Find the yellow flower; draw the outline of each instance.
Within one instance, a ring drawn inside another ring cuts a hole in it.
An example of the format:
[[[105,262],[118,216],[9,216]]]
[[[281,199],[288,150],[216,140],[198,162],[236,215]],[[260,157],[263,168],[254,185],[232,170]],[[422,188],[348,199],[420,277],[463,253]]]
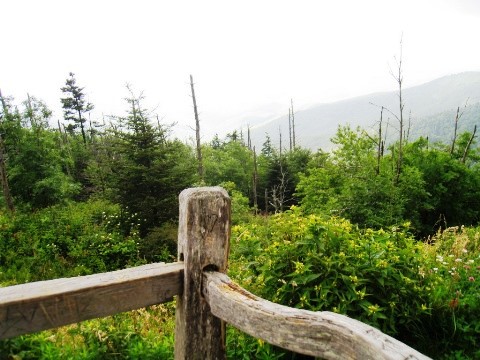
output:
[[[382,259],[382,260],[377,261],[376,267],[377,266],[379,268],[386,268],[388,265],[387,261]]]
[[[360,298],[358,299],[363,299],[365,295],[365,289],[363,290],[355,291],[356,295]]]
[[[304,271],[305,270],[305,266],[302,262],[298,262],[294,261],[295,267],[295,273],[298,274],[302,274]]]

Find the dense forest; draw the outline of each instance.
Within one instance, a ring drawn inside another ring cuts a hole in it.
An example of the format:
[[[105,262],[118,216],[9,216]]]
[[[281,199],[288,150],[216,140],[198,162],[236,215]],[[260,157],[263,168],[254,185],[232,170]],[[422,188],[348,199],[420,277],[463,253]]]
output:
[[[196,146],[170,137],[171,125],[161,123],[157,115],[143,106],[143,97],[126,88],[125,113],[92,120],[89,115],[94,106],[86,100],[86,92],[71,72],[62,87],[64,119],[54,124],[51,111],[43,101],[31,95],[22,102],[0,94],[0,177],[2,188],[0,219],[0,286],[54,278],[91,274],[157,261],[174,261],[176,252],[176,223],[178,215],[178,195],[185,187],[219,185],[228,190],[233,202],[233,225],[230,276],[257,295],[289,306],[339,312],[364,321],[431,356],[448,359],[479,358],[480,335],[480,227],[480,152],[474,131],[458,133],[452,124],[451,142],[431,142],[427,134],[411,142],[400,112],[397,142],[384,142],[381,121],[375,133],[343,125],[331,140],[335,150],[314,152],[295,145],[295,132],[290,131],[284,146],[276,147],[267,133],[261,150],[252,146],[249,134],[239,130]],[[0,359],[66,358],[91,359],[126,359],[173,358],[173,306],[168,304],[0,342]],[[297,357],[229,328],[228,358],[293,359]]]

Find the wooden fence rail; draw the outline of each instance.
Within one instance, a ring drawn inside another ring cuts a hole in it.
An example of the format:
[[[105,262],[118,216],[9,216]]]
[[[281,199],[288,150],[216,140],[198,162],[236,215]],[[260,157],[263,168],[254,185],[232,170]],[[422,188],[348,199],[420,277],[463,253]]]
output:
[[[230,223],[230,199],[224,189],[216,187],[184,190],[180,195],[180,208],[178,250],[179,262],[168,264],[151,264],[113,272],[66,279],[59,279],[0,288],[0,339],[52,328],[93,318],[100,317],[169,301],[176,295],[175,359],[226,359],[226,322],[249,334],[281,347],[300,353],[328,359],[429,359],[422,354],[393,338],[370,326],[345,316],[329,312],[315,312],[291,308],[269,302],[252,294],[235,284],[225,275],[229,249]]]

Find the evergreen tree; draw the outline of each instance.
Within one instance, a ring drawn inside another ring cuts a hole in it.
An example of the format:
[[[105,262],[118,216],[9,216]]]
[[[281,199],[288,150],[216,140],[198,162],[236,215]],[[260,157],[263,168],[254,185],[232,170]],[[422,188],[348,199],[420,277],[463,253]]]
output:
[[[87,140],[85,126],[86,121],[85,114],[92,110],[94,106],[85,100],[84,88],[82,88],[77,85],[74,73],[70,72],[65,86],[61,88],[62,92],[67,96],[61,99],[62,106],[64,110],[64,119],[68,121],[72,121],[75,123],[69,128],[74,129],[80,127],[83,142],[86,146]]]
[[[130,211],[138,214],[143,220],[141,231],[144,236],[152,228],[159,225],[168,220],[176,218],[178,211],[177,199],[180,191],[192,185],[196,181],[195,160],[193,150],[179,142],[167,140],[167,129],[163,126],[153,126],[150,120],[151,114],[141,106],[142,96],[135,96],[130,89],[130,97],[126,99],[129,105],[128,116],[119,119],[121,127],[116,130],[113,146],[111,185],[118,202]]]

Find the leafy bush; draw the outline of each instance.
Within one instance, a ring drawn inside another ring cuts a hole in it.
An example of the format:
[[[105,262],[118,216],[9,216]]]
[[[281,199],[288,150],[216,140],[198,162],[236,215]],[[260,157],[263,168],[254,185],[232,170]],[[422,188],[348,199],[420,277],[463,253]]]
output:
[[[479,262],[478,232],[472,234],[462,233],[465,238],[470,236],[468,242],[455,234],[447,241],[441,237],[435,239],[434,245],[417,242],[408,232],[408,224],[386,230],[359,229],[346,220],[336,218],[326,219],[316,215],[303,216],[297,207],[288,212],[259,220],[254,223],[233,227],[231,264],[230,275],[254,293],[270,300],[284,305],[316,311],[328,310],[348,315],[373,326],[421,351],[436,356],[462,351],[463,356],[479,356],[475,352],[478,347],[480,322],[473,319],[479,310],[478,268],[473,267],[474,262]],[[464,249],[469,253],[469,257],[457,257]],[[457,266],[454,275],[450,273],[456,262]],[[439,259],[444,267],[440,270]]]
[[[233,225],[241,223],[245,223],[253,219],[253,212],[249,205],[249,201],[247,197],[242,194],[236,187],[235,183],[229,181],[220,184],[228,193],[231,199],[231,222]]]
[[[140,256],[148,262],[171,262],[176,260],[178,231],[178,224],[170,221],[150,230],[148,234],[141,240],[139,246]]]
[[[430,241],[430,245],[425,247],[428,256],[425,261],[427,270],[434,279],[431,303],[432,307],[432,314],[427,325],[431,342],[435,341],[436,348],[431,350],[437,356],[444,355],[446,359],[480,358],[480,320],[478,316],[480,312],[480,228],[474,228],[454,227],[436,235]]]
[[[139,263],[138,246],[140,239],[138,232],[139,219],[125,211],[121,211],[119,207],[104,201],[92,201],[85,203],[72,203],[66,206],[56,206],[44,209],[32,214],[24,214],[18,213],[14,215],[0,214],[0,280],[0,284],[10,284],[49,279],[59,277],[81,275],[114,270]]]
[[[76,324],[28,335],[21,336],[11,339],[0,341],[0,359],[22,359],[26,360],[35,359],[68,359],[77,360],[112,359],[116,360],[131,359],[173,359],[174,337],[174,304],[170,303],[119,314],[105,318],[86,321]]]

